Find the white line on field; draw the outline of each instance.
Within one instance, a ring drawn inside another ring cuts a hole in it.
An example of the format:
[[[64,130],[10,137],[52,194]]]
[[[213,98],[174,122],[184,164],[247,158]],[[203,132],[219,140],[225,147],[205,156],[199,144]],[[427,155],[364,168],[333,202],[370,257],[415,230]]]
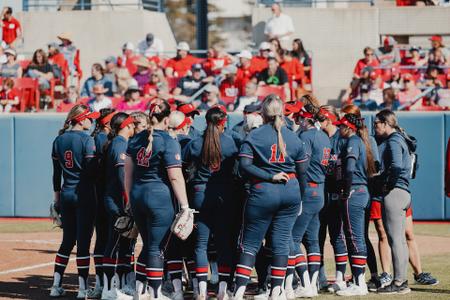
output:
[[[54,265],[54,261],[51,261],[53,262],[38,264],[34,265],[20,268],[13,269],[2,271],[0,271],[0,275],[3,275],[8,274],[21,272],[35,269],[49,266]],[[68,261],[73,261],[77,258],[72,258]]]

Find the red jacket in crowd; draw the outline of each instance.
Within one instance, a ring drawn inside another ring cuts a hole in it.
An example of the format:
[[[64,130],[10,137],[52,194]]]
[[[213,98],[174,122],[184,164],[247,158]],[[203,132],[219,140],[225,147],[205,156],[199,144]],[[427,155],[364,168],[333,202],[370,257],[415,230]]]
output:
[[[199,62],[199,59],[189,54],[186,57],[182,58],[177,58],[175,57],[169,60],[166,65],[165,68],[172,68],[173,70],[173,77],[184,77],[189,70],[191,69],[192,65]]]
[[[3,19],[2,22],[2,38],[5,43],[9,45],[13,43],[16,39],[18,35],[16,31],[21,30],[21,25],[19,21],[13,17],[12,16],[10,20]]]

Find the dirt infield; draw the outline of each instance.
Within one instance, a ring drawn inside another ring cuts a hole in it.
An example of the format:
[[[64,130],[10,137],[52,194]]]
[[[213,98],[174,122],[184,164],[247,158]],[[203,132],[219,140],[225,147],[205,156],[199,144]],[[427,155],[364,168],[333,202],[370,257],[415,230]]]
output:
[[[61,231],[57,229],[52,229],[48,221],[34,221],[37,225],[31,225],[26,222],[16,226],[9,221],[0,220],[0,299],[48,299],[49,288],[52,283],[53,262],[61,237]],[[435,266],[436,270],[430,270],[441,279],[441,285],[432,288],[420,286],[416,287],[413,293],[409,295],[407,299],[425,299],[430,297],[446,299],[450,298],[450,292],[448,284],[450,276],[447,271],[450,267],[450,263],[447,257],[450,253],[450,231],[447,235],[449,224],[424,225],[422,230],[425,235],[420,235],[422,225],[418,225],[416,231],[417,239],[423,260],[424,269],[430,271],[426,265]],[[77,281],[74,253],[67,269],[67,275],[64,281],[64,286],[68,292],[66,299],[75,298],[75,292]],[[327,245],[325,254],[328,259],[332,257],[331,246]],[[428,231],[442,234],[435,236],[429,236]],[[381,296],[373,295],[366,299],[376,298],[380,300]],[[371,240],[376,243],[376,237],[371,233]],[[30,232],[34,229],[40,230],[43,232]],[[329,264],[329,271],[333,268],[333,264]],[[323,296],[327,299],[334,296]],[[91,275],[94,269],[91,265]],[[444,277],[446,282],[444,286]],[[43,224],[40,222],[48,222]]]

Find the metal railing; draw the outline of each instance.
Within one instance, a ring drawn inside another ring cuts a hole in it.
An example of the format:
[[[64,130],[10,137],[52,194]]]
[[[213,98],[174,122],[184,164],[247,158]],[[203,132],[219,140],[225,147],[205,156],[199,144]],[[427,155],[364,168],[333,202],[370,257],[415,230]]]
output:
[[[98,3],[93,0],[79,0],[75,1],[59,0],[23,0],[23,11],[47,11],[70,10],[90,10],[102,8],[113,10],[120,8],[139,9],[162,12],[164,11],[164,0],[137,0],[133,2],[115,1],[108,0],[104,2]]]
[[[254,2],[257,5],[262,5],[269,6],[275,3],[279,3],[285,7],[314,7],[325,4],[343,4],[362,3],[366,3],[371,5],[369,6],[375,6],[374,0],[281,0],[283,1],[277,0],[258,0]]]

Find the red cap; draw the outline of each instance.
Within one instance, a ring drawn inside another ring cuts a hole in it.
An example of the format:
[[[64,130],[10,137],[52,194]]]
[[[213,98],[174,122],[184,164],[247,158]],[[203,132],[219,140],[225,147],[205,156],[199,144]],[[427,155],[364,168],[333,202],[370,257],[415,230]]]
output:
[[[98,112],[92,112],[88,109],[87,109],[81,113],[73,118],[71,121],[81,122],[82,121],[88,118],[91,119],[97,119],[100,117],[100,113]]]
[[[182,129],[184,126],[189,125],[192,123],[191,119],[185,115],[185,116],[184,120],[174,129],[177,130]]]
[[[333,123],[335,125],[344,125],[356,131],[356,126],[348,121],[345,117],[341,118],[340,120]]]
[[[183,104],[177,107],[177,110],[185,114],[186,115],[195,114],[199,115],[200,113],[193,104],[189,103],[185,104]]]
[[[438,35],[434,35],[428,40],[433,41],[443,42],[442,41],[442,36]]]
[[[227,110],[225,106],[220,104],[216,104],[218,105],[215,105],[211,108],[213,108],[217,107],[221,110],[226,114],[227,114]]]

